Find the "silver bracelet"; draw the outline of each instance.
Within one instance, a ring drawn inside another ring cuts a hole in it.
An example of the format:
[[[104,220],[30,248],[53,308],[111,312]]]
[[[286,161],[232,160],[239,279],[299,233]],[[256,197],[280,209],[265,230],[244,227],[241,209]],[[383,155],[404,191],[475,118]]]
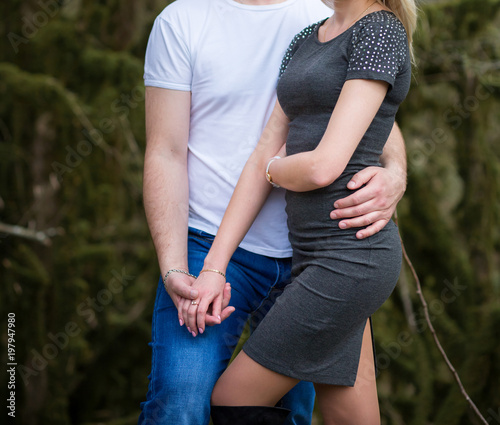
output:
[[[191,277],[196,278],[198,277],[194,275],[193,275],[188,272],[184,270],[178,269],[170,269],[165,275],[163,279],[163,283],[165,287],[166,285],[166,281],[169,275],[174,272],[179,273],[185,274]]]

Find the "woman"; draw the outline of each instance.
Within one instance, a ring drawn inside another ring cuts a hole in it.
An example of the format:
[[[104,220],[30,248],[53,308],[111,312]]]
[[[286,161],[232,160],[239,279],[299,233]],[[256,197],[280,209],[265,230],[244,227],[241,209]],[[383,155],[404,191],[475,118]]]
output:
[[[379,418],[370,317],[390,295],[398,279],[401,263],[401,249],[396,226],[391,222],[379,233],[364,240],[355,239],[355,231],[341,230],[329,216],[332,204],[346,194],[346,182],[360,169],[377,164],[393,124],[398,107],[408,92],[411,76],[411,37],[416,21],[414,0],[335,0],[332,7],[335,12],[331,18],[307,28],[295,37],[285,57],[278,89],[278,101],[258,145],[245,166],[212,247],[205,260],[205,267],[194,285],[201,297],[189,304],[185,301],[186,325],[203,332],[206,306],[220,299],[225,283],[224,272],[231,256],[258,213],[274,185],[286,188],[289,235],[293,250],[292,281],[245,345],[242,351],[217,382],[212,397],[214,424],[282,424],[287,412],[274,407],[281,397],[301,380],[314,381],[319,405],[325,424],[379,424]]]

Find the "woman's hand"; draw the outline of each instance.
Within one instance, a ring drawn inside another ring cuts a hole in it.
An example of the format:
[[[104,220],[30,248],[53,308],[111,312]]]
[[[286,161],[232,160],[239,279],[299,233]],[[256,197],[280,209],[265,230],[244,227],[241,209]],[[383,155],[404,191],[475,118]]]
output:
[[[205,330],[205,326],[210,326],[219,324],[234,312],[234,307],[228,307],[230,296],[230,284],[226,282],[224,277],[216,273],[210,272],[205,272],[200,274],[191,287],[200,294],[196,300],[183,299],[179,304],[179,316],[180,322],[185,324],[191,334],[195,337],[198,333],[202,334]]]

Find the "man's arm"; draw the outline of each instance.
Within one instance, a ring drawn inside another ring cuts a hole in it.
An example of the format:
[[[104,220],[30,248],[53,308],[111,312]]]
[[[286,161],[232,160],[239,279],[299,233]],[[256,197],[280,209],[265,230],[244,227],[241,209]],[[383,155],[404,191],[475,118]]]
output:
[[[384,168],[392,173],[393,178],[397,179],[403,191],[401,198],[406,189],[407,179],[407,162],[405,144],[404,139],[399,126],[395,123],[384,148],[382,156],[380,158],[381,163]]]
[[[347,185],[349,189],[354,190],[361,188],[351,195],[335,202],[334,206],[335,210],[330,214],[332,219],[344,219],[338,225],[343,229],[368,226],[356,234],[357,238],[362,239],[370,236],[378,232],[388,223],[395,211],[397,205],[406,190],[406,178],[407,174],[406,163],[406,151],[403,136],[398,126],[395,123],[381,157],[381,163],[384,167],[369,167],[356,174]]]
[[[188,210],[188,199],[187,150],[189,130],[191,96],[190,92],[170,90],[153,87],[146,87],[146,137],[147,141],[144,168],[144,179],[143,186],[145,211],[150,231],[155,246],[162,277],[171,269],[180,269],[188,271],[187,250]],[[180,297],[195,299],[198,293],[191,289],[192,280],[187,275],[171,274],[167,280],[167,291],[177,307]]]
[[[146,87],[146,137],[147,141],[145,158],[143,191],[144,195],[144,207],[150,231],[155,247],[162,276],[172,269],[188,270],[187,248],[188,228],[189,192],[187,166],[187,159],[191,98],[191,92]],[[166,282],[166,289],[179,311],[180,326],[183,326],[182,313],[183,306],[198,297],[198,291],[191,287],[195,279],[181,273],[171,273]],[[222,307],[223,311],[216,312],[214,316],[207,316],[207,325],[213,325],[219,323],[231,314],[233,308],[227,307],[230,296],[230,286],[228,282],[224,288]]]

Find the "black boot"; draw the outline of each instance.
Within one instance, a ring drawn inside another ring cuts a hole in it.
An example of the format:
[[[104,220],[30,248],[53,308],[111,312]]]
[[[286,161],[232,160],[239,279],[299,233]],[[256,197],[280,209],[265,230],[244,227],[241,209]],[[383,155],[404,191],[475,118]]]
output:
[[[277,407],[255,406],[211,406],[211,414],[214,425],[279,425],[283,424],[291,410]]]

